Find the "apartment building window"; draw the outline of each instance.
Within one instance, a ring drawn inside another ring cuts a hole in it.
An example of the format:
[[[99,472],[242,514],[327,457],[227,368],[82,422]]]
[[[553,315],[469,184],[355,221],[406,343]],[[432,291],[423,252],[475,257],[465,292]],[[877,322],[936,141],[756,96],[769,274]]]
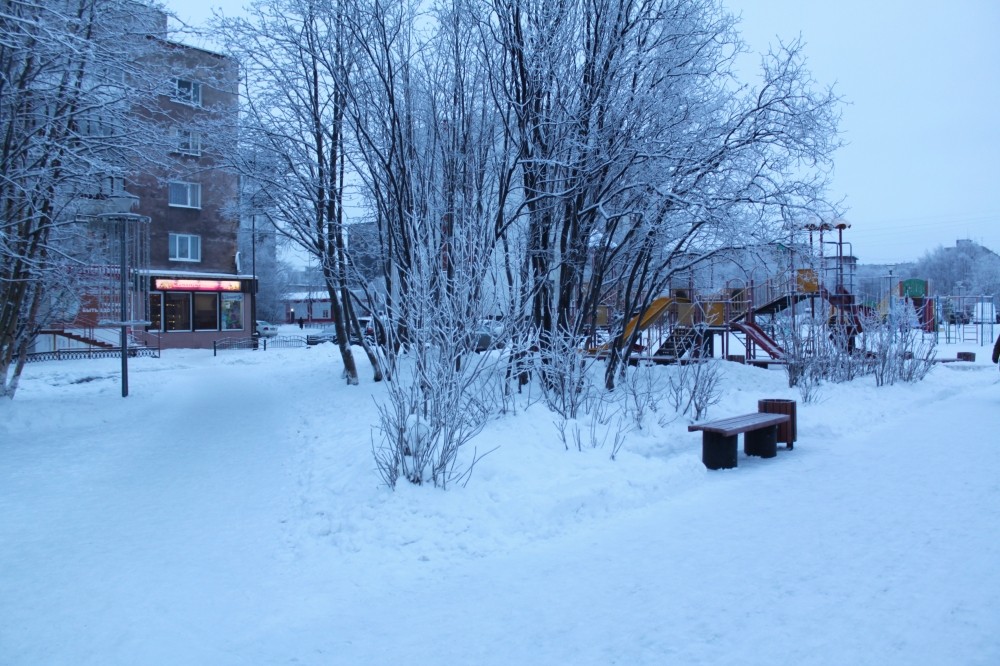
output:
[[[201,262],[201,249],[200,236],[185,234],[177,234],[171,233],[169,236],[169,259],[173,261],[178,261]]]
[[[174,181],[169,183],[168,204],[173,207],[201,208],[201,185],[197,183]]]
[[[175,89],[172,97],[175,101],[199,107],[202,103],[202,96],[201,83],[182,79],[175,79]]]
[[[119,176],[107,175],[97,177],[92,181],[81,187],[79,196],[90,199],[107,199],[111,197],[120,197],[125,195],[124,184],[124,178]]]
[[[175,136],[175,152],[186,155],[197,156],[201,156],[201,135],[197,132],[182,130],[177,130]]]

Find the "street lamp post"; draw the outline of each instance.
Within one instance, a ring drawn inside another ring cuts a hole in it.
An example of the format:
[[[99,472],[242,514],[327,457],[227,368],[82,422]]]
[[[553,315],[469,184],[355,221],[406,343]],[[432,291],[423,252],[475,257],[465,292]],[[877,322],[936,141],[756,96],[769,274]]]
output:
[[[139,270],[148,266],[148,238],[150,218],[132,213],[107,213],[97,216],[107,231],[106,261],[114,262],[112,250],[114,243],[118,243],[118,284],[114,287],[108,286],[107,297],[111,299],[118,298],[118,319],[100,319],[98,324],[119,328],[122,377],[121,388],[122,398],[129,395],[128,374],[128,330],[129,326],[148,325],[149,321],[131,315],[139,310],[138,301],[145,300],[148,304],[148,292],[144,285],[140,284]],[[130,276],[135,276],[130,289]],[[109,306],[115,301],[110,300],[105,302]],[[114,312],[108,307],[107,313]]]
[[[256,213],[251,213],[251,260],[252,276],[251,299],[251,312],[252,316],[251,321],[252,333],[252,337],[255,337],[257,332],[256,327],[256,299],[258,291],[256,273]]]
[[[121,295],[120,312],[120,336],[122,379],[121,389],[123,398],[128,396],[128,376],[127,329],[128,309],[127,305],[128,291],[127,270],[128,264],[127,239],[127,222],[124,218],[119,221],[120,227],[120,291]]]

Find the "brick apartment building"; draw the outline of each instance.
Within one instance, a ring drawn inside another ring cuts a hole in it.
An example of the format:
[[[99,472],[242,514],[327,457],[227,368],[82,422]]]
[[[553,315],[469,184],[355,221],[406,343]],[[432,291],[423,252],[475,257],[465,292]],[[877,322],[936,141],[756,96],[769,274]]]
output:
[[[149,115],[170,140],[169,153],[156,170],[132,174],[126,183],[116,178],[110,185],[102,184],[91,215],[128,214],[148,221],[148,264],[140,268],[138,279],[144,282],[132,295],[134,319],[149,321],[148,325],[128,328],[132,344],[158,348],[210,348],[216,339],[250,336],[254,331],[256,281],[248,262],[242,267],[238,253],[239,218],[235,211],[240,188],[237,175],[223,168],[204,121],[215,119],[233,127],[238,115],[239,65],[227,56],[168,40],[167,15],[136,1],[130,20],[140,21],[154,47],[147,56],[150,69],[168,81],[152,108],[135,112]],[[36,340],[33,352],[44,352],[77,347],[111,347],[119,331],[100,322],[109,318],[86,287],[80,293],[81,306],[72,320],[52,327]]]
[[[238,193],[238,176],[219,167],[210,138],[197,128],[206,114],[235,121],[238,110],[238,67],[232,59],[201,49],[163,40],[163,59],[171,72],[176,72],[171,85],[171,94],[160,98],[159,111],[176,143],[171,155],[172,164],[165,173],[139,174],[134,180],[139,203],[133,212],[150,217],[149,333],[156,336],[161,347],[210,347],[213,341],[227,337],[251,335],[253,328],[255,277],[240,271],[238,252],[239,219],[234,211]]]

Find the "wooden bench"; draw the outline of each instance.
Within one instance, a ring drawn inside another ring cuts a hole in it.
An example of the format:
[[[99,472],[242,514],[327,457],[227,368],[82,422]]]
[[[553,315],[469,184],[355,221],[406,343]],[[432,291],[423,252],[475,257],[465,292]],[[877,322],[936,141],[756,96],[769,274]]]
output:
[[[708,469],[718,469],[733,468],[737,466],[737,439],[739,434],[744,433],[744,450],[746,454],[767,458],[777,456],[777,427],[791,418],[786,414],[752,413],[719,420],[689,425],[688,432],[702,431],[703,462]]]

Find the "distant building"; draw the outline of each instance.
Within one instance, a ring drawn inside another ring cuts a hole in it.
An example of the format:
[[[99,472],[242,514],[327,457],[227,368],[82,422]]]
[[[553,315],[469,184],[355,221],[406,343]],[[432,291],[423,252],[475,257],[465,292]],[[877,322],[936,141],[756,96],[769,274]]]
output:
[[[375,301],[375,310],[382,310],[385,297],[385,285],[377,226],[372,223],[348,223],[344,228],[350,263],[347,282],[358,316],[371,315],[369,298]],[[306,323],[324,324],[332,321],[332,306],[327,289],[318,270],[303,270],[284,296],[284,314],[286,322],[296,322],[300,318]]]

